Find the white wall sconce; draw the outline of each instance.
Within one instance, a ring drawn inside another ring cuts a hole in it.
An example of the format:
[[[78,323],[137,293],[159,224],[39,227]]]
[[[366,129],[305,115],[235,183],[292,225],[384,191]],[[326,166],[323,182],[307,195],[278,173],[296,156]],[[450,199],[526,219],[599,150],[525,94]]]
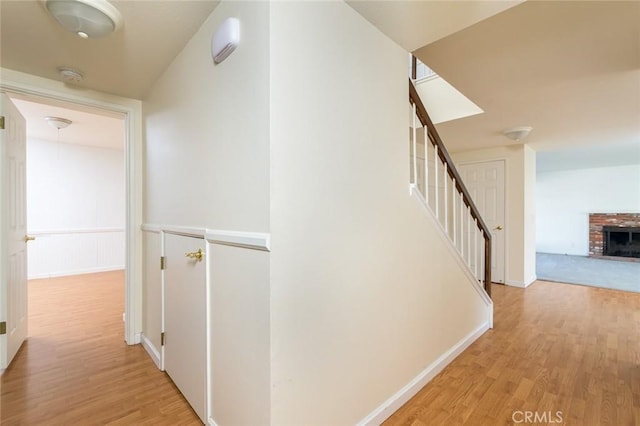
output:
[[[235,49],[238,45],[240,40],[240,28],[239,19],[231,17],[223,21],[214,34],[212,38],[211,49],[211,53],[215,64],[218,64],[225,60]]]

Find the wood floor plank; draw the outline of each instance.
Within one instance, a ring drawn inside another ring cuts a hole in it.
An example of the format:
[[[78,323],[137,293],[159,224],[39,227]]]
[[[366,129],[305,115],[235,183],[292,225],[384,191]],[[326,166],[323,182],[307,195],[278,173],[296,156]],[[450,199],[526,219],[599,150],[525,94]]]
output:
[[[388,426],[416,424],[415,418],[428,425],[485,425],[514,424],[512,416],[515,411],[532,411],[554,417],[559,410],[566,425],[640,425],[640,294],[613,290],[538,281],[526,289],[498,286],[493,286],[495,328],[481,337],[384,423]],[[443,416],[442,410],[448,411],[448,418]]]
[[[124,309],[124,275],[122,271],[29,281],[29,337],[10,366],[0,378],[0,422],[2,426],[57,425],[200,425],[200,421],[167,375],[158,370],[140,345],[130,346],[125,345],[122,317]]]

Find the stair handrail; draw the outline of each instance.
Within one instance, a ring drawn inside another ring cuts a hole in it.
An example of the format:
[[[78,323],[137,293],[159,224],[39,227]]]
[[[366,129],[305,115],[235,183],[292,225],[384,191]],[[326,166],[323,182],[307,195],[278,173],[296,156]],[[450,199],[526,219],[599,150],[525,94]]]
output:
[[[491,233],[488,227],[482,218],[467,189],[457,169],[436,129],[436,128],[429,116],[426,109],[419,96],[416,88],[411,78],[409,78],[409,95],[410,103],[416,107],[416,114],[421,123],[427,130],[428,137],[432,144],[437,147],[437,153],[440,158],[447,166],[446,170],[455,183],[455,187],[462,196],[463,202],[469,207],[471,215],[477,221],[478,227],[482,232],[485,242],[484,273],[484,288],[488,295],[491,296]]]

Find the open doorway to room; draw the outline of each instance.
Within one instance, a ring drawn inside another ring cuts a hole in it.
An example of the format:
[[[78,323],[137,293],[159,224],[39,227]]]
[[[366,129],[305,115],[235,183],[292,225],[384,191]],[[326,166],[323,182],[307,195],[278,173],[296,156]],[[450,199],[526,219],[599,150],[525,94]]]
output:
[[[536,216],[537,250],[537,279],[640,292],[640,145],[636,140],[628,143],[612,143],[605,146],[591,146],[538,153],[537,159]]]
[[[26,190],[27,234],[29,238],[27,269],[30,325],[28,335],[36,340],[55,336],[61,329],[71,327],[80,335],[97,334],[85,328],[92,321],[100,321],[102,333],[112,335],[115,342],[122,343],[124,336],[123,318],[125,294],[126,218],[125,125],[124,115],[33,98],[23,99],[16,97],[11,100],[26,120],[27,132]],[[74,309],[80,311],[71,316]]]

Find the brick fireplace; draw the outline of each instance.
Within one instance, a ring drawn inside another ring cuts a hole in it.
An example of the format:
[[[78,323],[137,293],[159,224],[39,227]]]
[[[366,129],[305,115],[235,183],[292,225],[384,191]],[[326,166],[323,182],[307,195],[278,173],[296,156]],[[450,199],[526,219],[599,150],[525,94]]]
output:
[[[607,236],[613,233],[618,230],[629,234],[629,242],[633,239],[633,243],[636,244],[636,236],[633,229],[640,230],[640,213],[591,213],[589,216],[589,256],[594,257],[599,257],[604,256],[607,243]],[[618,256],[627,256],[624,254],[618,254]]]

